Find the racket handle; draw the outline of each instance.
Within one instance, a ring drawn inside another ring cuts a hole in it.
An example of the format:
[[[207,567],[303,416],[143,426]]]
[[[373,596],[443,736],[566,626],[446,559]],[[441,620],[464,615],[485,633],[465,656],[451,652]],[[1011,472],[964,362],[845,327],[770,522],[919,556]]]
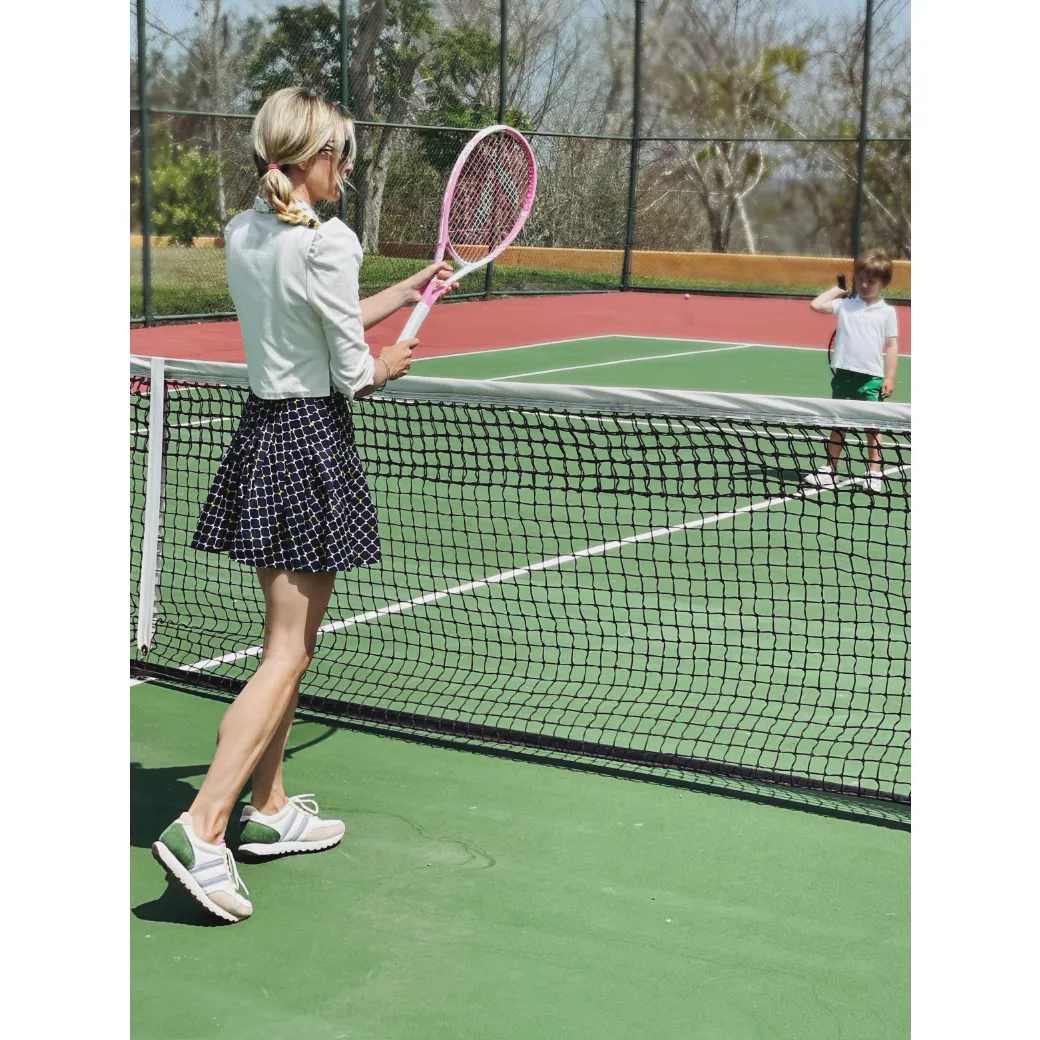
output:
[[[415,306],[399,338],[402,339],[414,338],[430,310],[430,306],[423,302],[419,302]]]

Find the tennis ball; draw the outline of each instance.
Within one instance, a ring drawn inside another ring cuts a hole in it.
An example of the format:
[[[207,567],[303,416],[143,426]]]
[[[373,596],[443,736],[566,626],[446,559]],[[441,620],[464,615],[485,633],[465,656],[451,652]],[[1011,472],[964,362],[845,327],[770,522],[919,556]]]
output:
[[[683,298],[685,299],[683,300],[688,300],[690,299],[690,295],[689,293],[685,293]]]

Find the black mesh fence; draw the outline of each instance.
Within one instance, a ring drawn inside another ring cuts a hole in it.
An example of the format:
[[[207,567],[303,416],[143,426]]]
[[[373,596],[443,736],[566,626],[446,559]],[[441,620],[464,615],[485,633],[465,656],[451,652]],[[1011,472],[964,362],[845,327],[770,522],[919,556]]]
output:
[[[356,120],[359,155],[341,215],[356,229],[366,253],[361,291],[376,291],[416,270],[432,251],[443,187],[454,158],[474,129],[502,120],[526,133],[539,162],[539,195],[525,231],[485,279],[477,274],[461,294],[639,289],[800,294],[820,291],[856,250],[882,247],[897,263],[890,296],[910,297],[909,0],[690,0],[593,0],[548,4],[538,0],[141,0],[130,7],[131,319],[143,322],[231,314],[220,236],[228,218],[252,204],[256,180],[249,139],[252,117],[269,93],[285,85],[304,84],[345,105]]]

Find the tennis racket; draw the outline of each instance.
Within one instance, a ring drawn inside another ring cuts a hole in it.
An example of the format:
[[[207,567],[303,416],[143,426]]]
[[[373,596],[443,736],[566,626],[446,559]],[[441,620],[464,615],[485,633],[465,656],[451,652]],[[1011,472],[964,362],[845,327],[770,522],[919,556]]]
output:
[[[442,207],[434,262],[442,262],[447,254],[460,265],[449,281],[454,282],[484,267],[501,254],[515,239],[523,227],[533,205],[537,180],[536,161],[530,145],[518,131],[506,125],[492,125],[478,132],[466,145],[457,159],[448,181]],[[401,340],[414,337],[431,308],[446,292],[451,282],[434,279],[430,281],[401,334]]]

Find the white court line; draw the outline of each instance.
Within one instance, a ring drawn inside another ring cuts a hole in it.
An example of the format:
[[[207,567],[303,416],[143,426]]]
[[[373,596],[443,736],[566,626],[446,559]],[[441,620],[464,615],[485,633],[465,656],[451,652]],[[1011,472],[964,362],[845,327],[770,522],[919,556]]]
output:
[[[830,489],[809,489],[798,494],[766,499],[730,512],[717,514],[669,527],[657,528],[621,539],[602,543],[577,552],[555,557],[522,567],[500,572],[487,577],[416,597],[321,626],[318,631],[324,633],[347,629],[382,617],[401,613],[457,595],[509,581],[526,574],[558,568],[581,559],[602,555],[630,544],[654,540],[681,531],[707,527],[738,516],[768,509],[794,501],[818,497]],[[189,672],[200,671],[261,654],[264,646],[258,645],[215,658],[181,666],[179,670]],[[891,467],[883,471],[885,476],[910,468],[906,465]],[[839,488],[863,483],[858,477],[840,482]]]
[[[464,350],[451,353],[420,357],[413,357],[412,363],[450,359],[472,356],[481,356],[485,354],[552,346],[562,346],[589,341],[614,338],[614,334],[607,333],[591,336],[582,336],[535,343],[522,344],[508,347],[490,348],[479,348],[471,350]]]
[[[167,429],[173,429],[210,425],[235,421],[239,417],[235,416],[229,416],[210,419],[167,424]],[[148,432],[147,427],[131,427],[131,434],[136,435],[143,434]]]
[[[539,370],[497,377],[492,377],[487,381],[501,381],[524,378],[532,376],[603,367],[629,363],[649,361],[725,351],[745,349],[747,344],[734,344],[731,345],[700,350],[685,351],[659,355],[623,358],[605,362],[569,366],[544,370]]]
[[[732,343],[734,341],[719,341],[696,337],[686,338],[682,337],[642,336],[635,334],[625,334],[617,333],[611,338],[645,340],[659,340],[667,342],[696,342],[720,344]],[[820,352],[827,349],[823,346],[803,346],[784,344],[777,344],[753,342],[748,341],[740,344],[741,346],[765,349],[795,350]],[[911,358],[910,354],[899,354],[900,357]]]

